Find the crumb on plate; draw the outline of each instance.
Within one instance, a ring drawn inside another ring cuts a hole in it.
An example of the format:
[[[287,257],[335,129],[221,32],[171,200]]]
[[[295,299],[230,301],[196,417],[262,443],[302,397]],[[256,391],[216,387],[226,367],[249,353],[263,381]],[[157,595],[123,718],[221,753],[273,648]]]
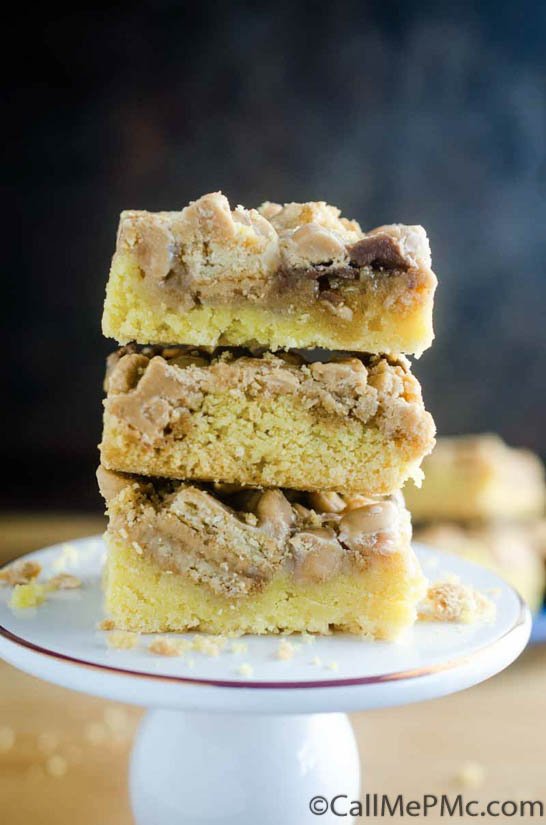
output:
[[[18,584],[14,587],[9,604],[11,608],[23,609],[35,607],[42,603],[45,599],[46,595],[46,590],[44,585],[33,580],[26,584]]]
[[[108,648],[120,650],[128,650],[136,648],[138,646],[140,638],[140,634],[128,631],[112,631],[107,637],[106,641]]]
[[[492,619],[495,612],[494,604],[483,594],[465,585],[448,581],[444,581],[432,585],[428,590],[426,597],[419,606],[418,611],[419,619],[425,621],[436,621],[470,623]]]
[[[276,658],[282,660],[287,660],[292,659],[296,650],[296,646],[292,643],[286,639],[282,639],[279,643],[276,654]]]
[[[41,565],[33,561],[17,561],[0,570],[0,585],[14,586],[28,584],[38,577],[41,571]]]
[[[184,639],[173,639],[166,637],[158,637],[151,642],[148,646],[148,650],[152,653],[156,655],[174,657],[183,655],[184,653],[192,648],[192,643]]]
[[[54,731],[44,731],[38,735],[37,744],[38,748],[42,753],[50,755],[58,748],[60,741],[60,735]]]
[[[115,630],[115,625],[114,621],[110,618],[104,618],[98,622],[96,626],[98,630],[108,631]]]
[[[80,579],[72,574],[64,573],[60,573],[46,581],[46,588],[49,590],[64,590],[77,589],[81,587],[82,583]]]

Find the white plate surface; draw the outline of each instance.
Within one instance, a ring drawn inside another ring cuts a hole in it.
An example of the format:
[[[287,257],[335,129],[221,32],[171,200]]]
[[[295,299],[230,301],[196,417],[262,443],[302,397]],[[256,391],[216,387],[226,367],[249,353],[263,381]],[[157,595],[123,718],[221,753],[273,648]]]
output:
[[[54,575],[61,567],[82,579],[81,590],[57,592],[35,610],[13,611],[8,605],[10,589],[0,588],[0,655],[16,666],[39,677],[70,688],[136,704],[183,709],[283,713],[365,709],[417,701],[449,693],[482,681],[508,665],[521,652],[529,637],[531,616],[516,593],[493,573],[454,556],[417,545],[416,549],[427,575],[433,582],[455,573],[464,582],[490,594],[496,605],[495,621],[471,625],[419,623],[396,643],[362,641],[352,636],[338,634],[328,637],[315,637],[311,643],[302,642],[298,636],[288,637],[297,648],[291,660],[278,660],[279,637],[244,637],[249,649],[242,653],[232,652],[230,641],[216,659],[194,651],[175,658],[155,656],[146,649],[151,637],[142,636],[137,649],[126,651],[108,649],[104,633],[95,629],[102,616],[101,568],[105,550],[101,538],[93,537],[31,553],[26,558],[38,560],[43,568],[42,576]],[[239,671],[242,664],[251,666],[252,673],[244,677]]]

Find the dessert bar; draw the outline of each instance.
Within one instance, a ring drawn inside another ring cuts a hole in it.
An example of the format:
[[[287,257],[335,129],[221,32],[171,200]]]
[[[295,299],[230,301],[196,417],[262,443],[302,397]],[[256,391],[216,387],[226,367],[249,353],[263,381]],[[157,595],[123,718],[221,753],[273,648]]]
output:
[[[101,459],[106,468],[160,477],[313,490],[343,490],[373,495],[393,493],[410,477],[419,478],[421,460],[434,446],[434,422],[423,406],[420,387],[403,355],[397,358],[380,356],[340,357],[311,363],[296,353],[250,355],[231,350],[209,353],[177,347],[129,347],[116,352],[108,361]]]
[[[103,333],[121,343],[251,346],[257,343],[270,349],[317,348],[378,353],[422,353],[433,342],[432,308],[437,279],[432,271],[428,239],[423,227],[394,224],[363,232],[357,222],[341,217],[338,209],[323,202],[278,204],[265,202],[258,210],[237,206],[233,211],[226,197],[218,192],[203,196],[178,212],[123,211],[108,284],[103,319]]]
[[[546,492],[543,467],[539,458],[527,449],[508,447],[497,434],[476,435],[440,438],[433,452],[423,463],[424,480],[420,490],[409,483],[404,490],[406,502],[415,522],[421,521],[450,520],[459,521],[497,519],[508,520],[541,516],[544,511]]]

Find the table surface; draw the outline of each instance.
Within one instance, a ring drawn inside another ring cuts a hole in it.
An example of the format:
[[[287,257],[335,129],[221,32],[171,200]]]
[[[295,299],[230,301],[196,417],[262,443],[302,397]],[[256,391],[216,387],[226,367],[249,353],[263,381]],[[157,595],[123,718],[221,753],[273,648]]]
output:
[[[478,686],[455,695],[425,703],[351,715],[363,763],[363,788],[370,793],[403,794],[406,801],[422,798],[423,794],[463,794],[466,800],[542,800],[546,806],[544,767],[546,760],[546,645],[530,648],[507,671]],[[0,780],[1,820],[8,825],[74,825],[129,825],[132,821],[126,790],[128,753],[143,711],[127,705],[114,704],[46,684],[0,662]],[[0,563],[28,551],[59,541],[100,532],[105,522],[100,517],[53,514],[17,514],[0,517]],[[408,821],[395,816],[388,822]],[[528,816],[517,821],[537,821]],[[494,822],[509,821],[500,815]]]

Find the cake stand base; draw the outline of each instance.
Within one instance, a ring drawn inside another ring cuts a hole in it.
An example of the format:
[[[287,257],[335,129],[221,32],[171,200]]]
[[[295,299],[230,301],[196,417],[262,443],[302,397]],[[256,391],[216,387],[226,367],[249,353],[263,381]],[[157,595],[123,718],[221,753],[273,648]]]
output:
[[[145,716],[133,749],[130,772],[130,794],[136,825],[218,825],[302,825],[313,822],[330,823],[339,821],[339,817],[327,810],[325,801],[344,794],[348,800],[359,799],[359,757],[353,732],[346,714],[276,715],[211,714],[162,710],[152,710]],[[347,811],[347,800],[339,798],[339,811]]]
[[[10,609],[8,588],[0,588],[0,656],[29,674],[71,689],[150,708],[135,741],[130,773],[130,792],[136,825],[296,825],[350,822],[350,801],[359,799],[359,763],[354,737],[345,712],[400,705],[446,695],[486,680],[514,661],[528,641],[531,625],[530,612],[510,586],[492,573],[457,557],[416,546],[423,568],[434,570],[434,577],[456,576],[494,598],[496,611],[491,621],[470,625],[418,623],[397,643],[367,641],[341,633],[309,639],[293,637],[293,657],[279,660],[279,637],[246,637],[244,654],[227,643],[219,656],[157,657],[150,652],[146,636],[131,650],[109,649],[104,635],[94,630],[102,615],[101,569],[104,547],[97,537],[75,541],[69,553],[59,545],[26,556],[41,565],[45,577],[54,574],[68,560],[82,583],[80,590],[54,593],[34,612]]]

